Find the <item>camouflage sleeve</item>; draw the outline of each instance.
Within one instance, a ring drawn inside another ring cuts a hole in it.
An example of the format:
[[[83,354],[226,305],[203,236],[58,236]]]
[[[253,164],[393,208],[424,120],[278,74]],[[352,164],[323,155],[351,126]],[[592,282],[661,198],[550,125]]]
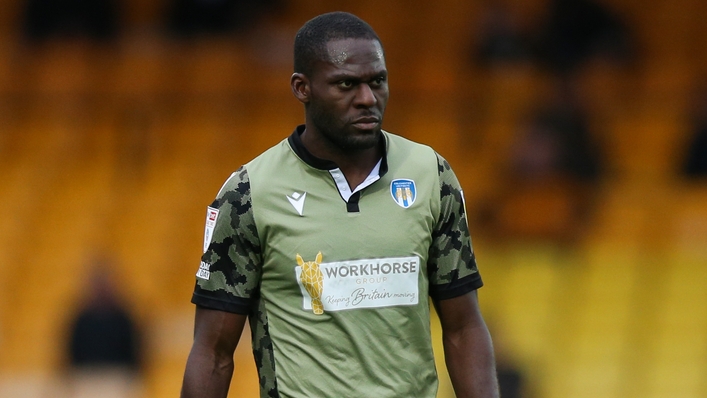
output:
[[[204,243],[204,251],[196,278],[196,284],[192,298],[192,303],[209,308],[241,314],[248,314],[258,289],[261,275],[261,249],[252,210],[249,176],[246,169],[242,167],[232,174],[221,189],[213,203],[208,207]]]
[[[456,297],[477,289],[483,285],[481,278],[478,272],[465,213],[465,208],[462,189],[456,176],[446,160],[437,154],[439,178],[440,182],[440,213],[436,223],[432,238],[432,244],[429,251],[428,270],[430,285],[430,296],[436,300],[441,300]]]

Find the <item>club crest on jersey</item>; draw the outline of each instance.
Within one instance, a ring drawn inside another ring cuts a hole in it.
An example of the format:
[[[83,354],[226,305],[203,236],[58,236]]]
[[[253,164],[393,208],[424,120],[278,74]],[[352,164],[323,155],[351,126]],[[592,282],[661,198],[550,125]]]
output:
[[[400,206],[404,208],[409,208],[414,202],[416,198],[416,194],[415,181],[408,179],[396,179],[391,182],[391,188],[390,192],[395,202]]]

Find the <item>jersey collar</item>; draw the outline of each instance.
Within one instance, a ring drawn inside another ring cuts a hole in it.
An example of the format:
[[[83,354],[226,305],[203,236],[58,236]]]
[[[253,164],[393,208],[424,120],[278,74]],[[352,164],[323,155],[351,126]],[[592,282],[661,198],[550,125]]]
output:
[[[289,137],[288,142],[291,148],[300,159],[309,165],[317,169],[330,171],[339,168],[335,162],[319,158],[309,152],[301,141],[301,135],[305,129],[305,125],[299,125]],[[388,172],[387,153],[388,139],[387,134],[384,130],[381,135],[385,138],[380,143],[383,155],[380,163],[379,176],[383,176]]]

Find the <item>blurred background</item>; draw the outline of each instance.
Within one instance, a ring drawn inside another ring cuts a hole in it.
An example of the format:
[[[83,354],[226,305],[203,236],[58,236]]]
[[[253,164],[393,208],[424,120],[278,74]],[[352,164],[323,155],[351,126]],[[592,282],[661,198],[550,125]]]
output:
[[[0,4],[0,396],[28,398],[63,397],[177,397],[191,341],[194,308],[189,302],[201,251],[205,209],[231,171],[289,135],[304,113],[289,89],[293,35],[304,22],[324,11],[350,11],[369,21],[386,48],[391,94],[384,128],[432,146],[450,161],[464,187],[471,232],[485,287],[479,291],[482,308],[494,337],[505,398],[707,397],[707,67],[706,1],[694,0],[496,0],[480,1],[344,0],[3,0]],[[238,365],[230,396],[257,397],[257,381],[247,338],[237,351]],[[439,346],[440,398],[452,397]]]

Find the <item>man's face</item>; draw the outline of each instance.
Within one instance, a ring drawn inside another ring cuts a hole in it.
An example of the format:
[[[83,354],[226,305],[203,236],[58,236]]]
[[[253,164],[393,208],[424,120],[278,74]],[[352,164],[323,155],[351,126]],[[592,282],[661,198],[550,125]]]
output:
[[[380,140],[383,116],[388,97],[387,71],[382,47],[377,40],[361,39],[343,39],[330,41],[327,45],[328,59],[317,63],[310,79],[311,92],[307,110],[308,118],[317,131],[319,137],[340,150],[357,151],[368,149],[375,146]]]

